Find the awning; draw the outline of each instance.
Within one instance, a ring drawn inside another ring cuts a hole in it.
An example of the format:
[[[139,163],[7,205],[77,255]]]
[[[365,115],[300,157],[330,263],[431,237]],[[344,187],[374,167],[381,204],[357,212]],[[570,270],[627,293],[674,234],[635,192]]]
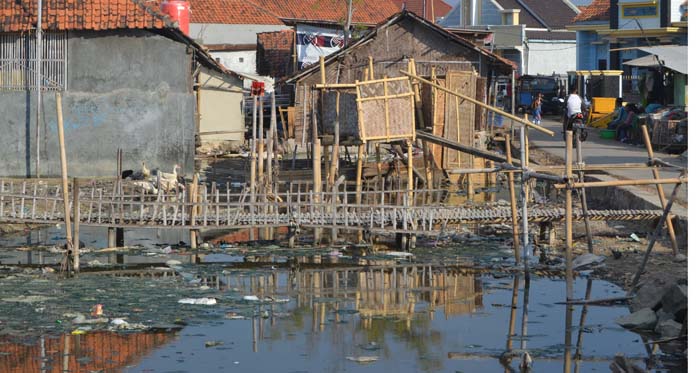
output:
[[[662,66],[683,74],[688,74],[688,46],[675,46],[669,45],[667,46],[641,47],[635,48],[651,54],[650,55],[631,60],[623,63],[625,65],[641,67],[659,67],[662,63]]]

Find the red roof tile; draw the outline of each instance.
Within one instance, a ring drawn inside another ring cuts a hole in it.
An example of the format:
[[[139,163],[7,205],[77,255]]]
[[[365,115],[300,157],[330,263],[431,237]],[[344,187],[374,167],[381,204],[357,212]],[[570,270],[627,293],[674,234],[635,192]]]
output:
[[[282,19],[288,19],[312,21],[339,22],[343,23],[346,18],[347,11],[346,0],[253,0],[259,5],[268,10]],[[372,25],[377,24],[401,10],[394,2],[386,0],[362,0],[353,2],[353,12],[352,23],[368,24]]]
[[[588,22],[593,21],[609,21],[610,15],[610,0],[594,0],[591,4],[583,8],[579,14],[572,20],[572,23]]]
[[[282,21],[275,15],[266,9],[252,1],[246,0],[191,0],[191,22],[195,23],[212,24],[254,24],[277,25],[283,25]]]
[[[432,7],[434,6],[435,17],[439,18],[443,17],[452,10],[452,7],[443,0],[392,0],[400,9],[404,8],[428,20],[432,21]],[[422,13],[425,7],[425,15]]]
[[[144,0],[43,0],[42,21],[42,29],[49,30],[101,30],[131,28],[142,29],[159,29],[173,26],[170,19],[158,10],[157,3],[149,3]],[[37,22],[37,2],[32,0],[0,0],[0,32],[11,32],[26,31],[34,29]]]
[[[346,15],[346,0],[190,0],[192,11],[192,23],[200,23],[278,25],[283,24],[283,19],[294,20],[332,22],[344,22]],[[362,24],[374,25],[400,11],[402,6],[396,6],[396,0],[362,0],[353,2],[354,8],[352,22]],[[436,6],[443,0],[436,0]]]

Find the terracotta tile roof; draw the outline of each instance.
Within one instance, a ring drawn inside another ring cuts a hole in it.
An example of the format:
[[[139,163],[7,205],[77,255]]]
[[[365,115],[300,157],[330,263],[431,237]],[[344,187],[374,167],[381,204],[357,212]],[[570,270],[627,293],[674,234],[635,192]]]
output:
[[[593,21],[609,21],[610,15],[610,0],[594,0],[591,4],[581,9],[581,13],[576,16],[572,21],[572,23],[588,22]]]
[[[452,10],[452,7],[443,0],[392,0],[400,9],[404,8],[424,18],[432,21],[432,7],[434,6],[435,17],[439,18],[443,17]],[[425,15],[422,13],[425,6]]]
[[[252,1],[246,0],[190,0],[191,8],[191,23],[214,24],[253,24],[276,25],[282,25],[283,23],[278,17],[265,8]]]
[[[341,22],[345,20],[347,11],[345,0],[253,0],[259,5],[268,10],[272,13],[283,19],[302,20],[310,21]],[[402,10],[395,3],[390,0],[362,0],[353,2],[353,13],[352,22],[355,23],[375,25],[379,23]]]
[[[257,74],[280,78],[285,77],[293,72],[293,68],[292,64],[293,48],[295,34],[294,30],[282,30],[284,31],[257,33]]]
[[[44,0],[42,14],[42,29],[49,30],[100,30],[129,28],[134,29],[159,29],[173,26],[169,17],[164,15],[158,10],[157,3],[149,3],[144,0]],[[8,32],[27,31],[33,29],[37,21],[37,2],[33,0],[0,0],[0,31]]]

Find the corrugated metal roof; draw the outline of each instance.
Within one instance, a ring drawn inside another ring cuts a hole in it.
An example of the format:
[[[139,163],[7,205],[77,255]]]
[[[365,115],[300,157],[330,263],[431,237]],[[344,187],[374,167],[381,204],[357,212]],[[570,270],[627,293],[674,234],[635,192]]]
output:
[[[658,67],[661,65],[677,72],[684,74],[688,74],[688,46],[679,46],[667,45],[669,46],[639,47],[636,49],[638,49],[651,54],[650,55],[631,60],[623,63],[623,64],[631,66],[648,67]]]

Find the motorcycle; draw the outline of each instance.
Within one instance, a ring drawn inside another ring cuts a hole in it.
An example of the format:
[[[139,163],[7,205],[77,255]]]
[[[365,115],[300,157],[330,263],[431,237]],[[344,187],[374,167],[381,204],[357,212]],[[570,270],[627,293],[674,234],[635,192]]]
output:
[[[569,130],[573,132],[573,136],[577,144],[577,139],[581,142],[586,141],[588,135],[585,124],[585,115],[582,113],[576,113],[571,116],[568,120],[568,122],[566,130]]]

